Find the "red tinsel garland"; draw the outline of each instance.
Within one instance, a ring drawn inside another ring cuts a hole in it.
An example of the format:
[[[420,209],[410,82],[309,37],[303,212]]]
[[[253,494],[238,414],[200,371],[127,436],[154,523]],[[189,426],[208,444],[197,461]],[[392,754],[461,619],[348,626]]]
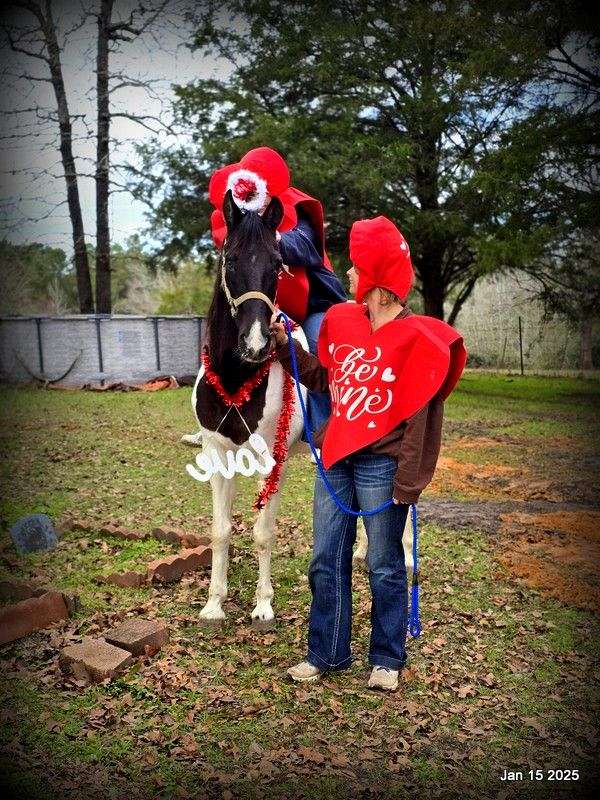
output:
[[[282,408],[278,419],[272,455],[276,462],[270,473],[265,479],[262,487],[253,506],[254,511],[262,509],[271,496],[278,491],[281,472],[288,454],[288,439],[291,417],[295,399],[293,379],[284,369],[283,376]]]
[[[213,387],[223,402],[228,406],[234,405],[239,407],[248,401],[252,393],[262,382],[268,374],[272,363],[276,356],[275,351],[271,352],[266,360],[252,377],[247,380],[233,395],[229,394],[224,388],[218,375],[213,371],[208,352],[205,348],[202,354],[202,363],[205,369],[204,378],[208,384]]]
[[[264,481],[260,491],[252,508],[257,511],[263,508],[272,495],[278,491],[280,477],[288,452],[288,437],[295,396],[294,391],[293,379],[287,372],[283,371],[282,409],[278,419],[272,455],[276,463]],[[262,382],[268,374],[272,364],[276,357],[275,350],[271,353],[259,370],[249,379],[232,395],[225,390],[218,375],[213,371],[208,351],[204,350],[202,354],[202,361],[205,371],[203,376],[207,383],[213,387],[220,398],[227,406],[234,405],[238,408],[250,399],[251,394]]]

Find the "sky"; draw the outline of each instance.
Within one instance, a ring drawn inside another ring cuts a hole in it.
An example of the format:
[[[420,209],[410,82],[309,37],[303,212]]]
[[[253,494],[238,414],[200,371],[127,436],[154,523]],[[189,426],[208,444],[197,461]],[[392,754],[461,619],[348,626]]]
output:
[[[2,50],[3,90],[0,97],[0,132],[2,148],[0,196],[0,235],[16,243],[38,242],[72,251],[72,235],[67,211],[65,180],[59,153],[56,121],[44,121],[34,112],[14,113],[19,110],[38,107],[49,111],[55,109],[54,93],[49,83],[31,80],[32,77],[47,77],[48,69],[44,62]],[[187,83],[197,78],[226,74],[226,64],[189,51],[183,44],[188,33],[178,26],[174,17],[168,17],[168,31],[162,31],[159,42],[149,35],[119,46],[119,52],[110,55],[111,72],[119,71],[133,78],[155,80],[156,98],[138,88],[126,87],[113,94],[111,110],[157,115],[163,111],[168,115],[174,83]],[[95,239],[95,184],[93,177],[95,154],[95,74],[96,20],[90,17],[81,28],[68,36],[63,53],[63,70],[71,115],[74,119],[74,147],[80,172],[79,187],[87,241],[93,244]],[[113,242],[123,244],[133,234],[142,232],[147,226],[144,205],[125,191],[111,194],[109,211]],[[112,122],[111,135],[118,144],[110,158],[116,163],[136,163],[135,145],[150,140],[152,133],[128,119],[118,118]],[[80,2],[54,0],[58,31],[63,34],[80,19]],[[125,18],[136,3],[131,0],[115,0],[115,14]],[[29,23],[27,12],[21,10],[18,24]],[[173,139],[164,134],[160,137],[166,143]]]

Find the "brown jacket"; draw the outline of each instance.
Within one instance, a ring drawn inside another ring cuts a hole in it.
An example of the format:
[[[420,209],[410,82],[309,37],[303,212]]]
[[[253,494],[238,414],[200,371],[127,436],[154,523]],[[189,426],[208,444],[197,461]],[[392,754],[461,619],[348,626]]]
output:
[[[440,449],[443,414],[443,401],[436,395],[430,402],[414,415],[376,442],[364,449],[364,452],[389,455],[397,459],[397,468],[394,480],[394,499],[400,503],[416,503],[421,493],[433,477]],[[302,349],[297,341],[295,347],[299,373],[302,384],[312,391],[325,392],[329,390],[327,369],[321,366],[318,358]],[[278,358],[285,370],[291,373],[291,360],[288,342],[277,347]],[[321,448],[328,421],[314,435],[315,446]],[[396,319],[402,319],[412,314],[406,306]]]

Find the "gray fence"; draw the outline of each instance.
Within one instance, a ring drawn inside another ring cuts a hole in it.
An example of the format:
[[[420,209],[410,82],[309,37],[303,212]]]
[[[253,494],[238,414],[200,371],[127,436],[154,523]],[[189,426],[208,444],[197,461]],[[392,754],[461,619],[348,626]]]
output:
[[[129,383],[141,383],[159,375],[181,376],[194,374],[198,371],[204,325],[202,317],[188,316],[68,315],[39,317],[0,316],[0,380],[7,382],[26,382],[35,378],[66,386],[101,385],[118,381]]]

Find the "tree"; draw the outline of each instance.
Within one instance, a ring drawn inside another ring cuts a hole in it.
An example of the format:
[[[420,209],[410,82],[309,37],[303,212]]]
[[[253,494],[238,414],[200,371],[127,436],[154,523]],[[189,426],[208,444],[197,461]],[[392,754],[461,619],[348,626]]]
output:
[[[96,179],[96,304],[99,313],[111,313],[111,276],[110,257],[111,251],[108,206],[110,190],[110,124],[112,118],[124,116],[147,127],[151,120],[163,128],[169,127],[158,117],[130,110],[126,112],[110,112],[110,92],[133,84],[131,79],[123,80],[122,75],[111,89],[109,60],[110,52],[122,42],[130,42],[148,32],[169,4],[171,0],[159,0],[155,2],[141,2],[132,8],[127,16],[115,19],[113,15],[116,0],[100,0],[100,7],[97,19],[98,27],[96,72],[97,128]],[[134,85],[150,88],[150,83],[137,80]]]
[[[80,313],[95,313],[78,183],[78,177],[73,150],[73,128],[62,70],[61,53],[53,11],[52,0],[19,2],[12,0],[10,4],[11,14],[4,19],[3,28],[8,45],[13,52],[32,60],[43,62],[47,67],[49,75],[33,75],[24,71],[11,77],[30,82],[51,82],[56,103],[56,116],[59,132],[59,146],[66,185],[67,201],[71,226]],[[16,115],[34,111],[40,116],[40,108],[32,109],[17,109],[11,112]],[[42,120],[54,121],[53,115],[46,116],[42,114]],[[25,12],[25,23],[21,19],[21,12]],[[79,27],[79,21],[72,30]]]
[[[598,171],[598,155],[600,147],[600,38],[597,22],[590,9],[579,3],[557,3],[558,12],[553,22],[547,21],[546,40],[550,50],[544,73],[546,85],[561,95],[561,105],[541,109],[529,119],[516,126],[509,146],[497,156],[509,162],[523,152],[532,165],[524,179],[516,182],[504,198],[504,217],[510,218],[510,209],[521,208],[521,228],[529,226],[530,230],[542,220],[538,232],[545,244],[524,261],[524,270],[535,279],[533,297],[542,302],[548,316],[559,315],[580,329],[581,369],[590,369],[592,365],[592,326],[600,315],[600,259],[597,254],[600,241],[600,181]]]
[[[25,115],[26,121],[13,124],[7,138],[16,139],[31,135],[31,126],[35,126],[35,136],[39,136],[41,124],[58,124],[60,149],[67,188],[67,198],[72,229],[81,313],[94,313],[94,308],[88,254],[79,193],[78,178],[94,177],[96,189],[96,308],[99,313],[111,313],[111,240],[109,224],[109,196],[116,191],[128,191],[115,176],[120,166],[112,158],[118,144],[111,135],[111,122],[119,118],[138,124],[155,134],[170,129],[161,111],[148,114],[143,97],[137,104],[125,108],[115,101],[115,94],[124,89],[140,89],[148,99],[161,103],[162,98],[155,88],[161,83],[160,79],[137,75],[110,66],[111,56],[121,50],[124,44],[148,36],[156,50],[163,47],[162,35],[175,32],[179,36],[180,27],[188,8],[187,0],[82,0],[79,17],[68,27],[74,11],[57,0],[10,0],[11,13],[4,17],[3,27],[7,46],[19,57],[42,62],[49,68],[50,74],[32,74],[17,61],[15,73],[12,64],[4,72],[22,92],[30,95],[36,83],[51,83],[55,92],[56,110],[47,111],[41,104],[8,111],[10,117],[20,120]],[[62,71],[61,58],[69,34],[84,28],[93,17],[96,21],[96,152],[91,173],[82,168],[83,157],[73,155],[74,125],[76,121],[84,124],[86,139],[93,133],[93,126],[87,122],[87,114],[70,114]],[[52,14],[57,9],[63,14],[58,22]],[[51,176],[51,169],[41,170],[42,176]],[[59,44],[59,33],[64,41]]]
[[[153,223],[171,235],[164,235],[162,253],[168,257],[202,245],[198,231],[209,228],[205,189],[211,170],[259,144],[268,144],[279,150],[289,161],[296,184],[325,200],[329,248],[339,261],[346,257],[348,229],[355,218],[384,213],[399,224],[410,244],[426,313],[443,318],[445,304],[449,306],[448,318],[452,323],[480,277],[496,270],[520,268],[540,255],[548,240],[544,209],[531,215],[540,196],[529,196],[509,209],[502,197],[531,178],[537,164],[531,153],[539,131],[527,122],[560,102],[559,93],[548,85],[546,73],[550,49],[545,37],[549,29],[564,43],[571,28],[556,23],[561,14],[560,3],[490,2],[414,2],[350,0],[334,4],[305,2],[282,5],[274,0],[236,0],[225,3],[229,16],[220,11],[198,28],[193,44],[201,53],[226,59],[231,69],[225,78],[200,79],[178,89],[175,113],[180,124],[190,132],[195,147],[165,152],[159,145],[144,149],[145,166],[136,191],[153,205]],[[162,174],[154,168],[160,157],[165,168]]]
[[[2,266],[0,273],[0,313],[9,314],[51,314],[74,312],[77,308],[77,294],[76,277],[65,253],[62,249],[49,247],[39,243],[24,245],[16,245],[4,240],[0,240],[0,262]]]

